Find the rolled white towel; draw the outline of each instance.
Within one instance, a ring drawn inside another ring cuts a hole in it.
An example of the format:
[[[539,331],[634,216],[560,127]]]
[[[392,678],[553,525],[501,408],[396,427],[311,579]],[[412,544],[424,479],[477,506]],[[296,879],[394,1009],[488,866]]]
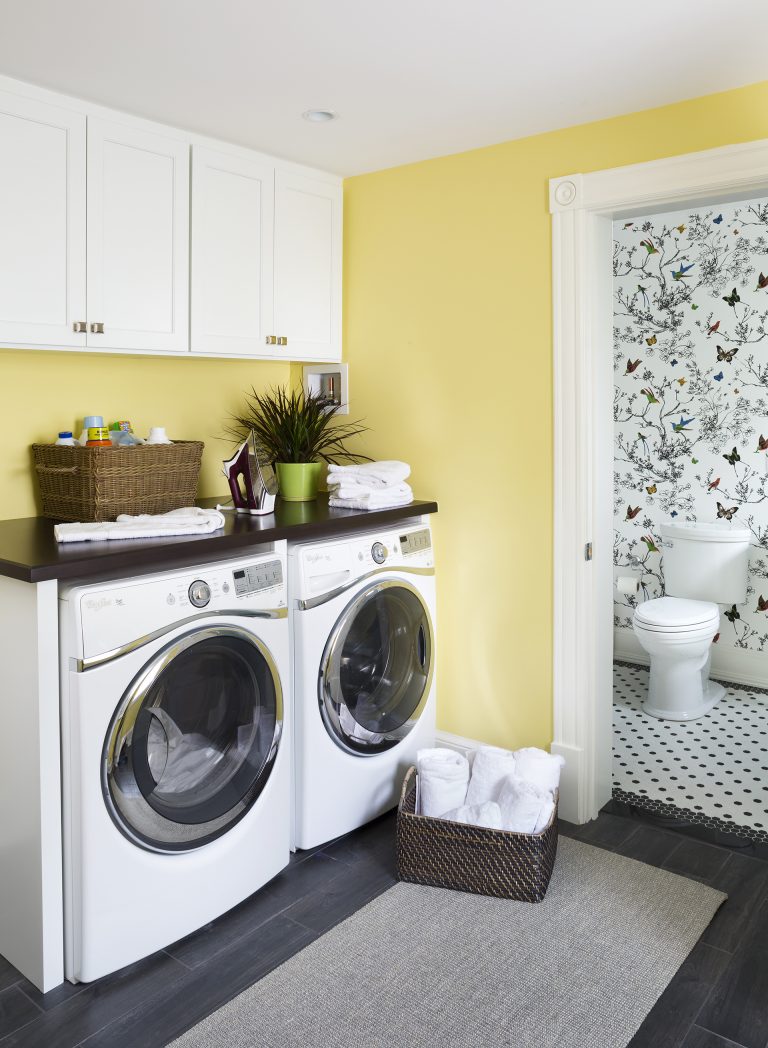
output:
[[[336,476],[348,478],[355,478],[373,487],[380,488],[388,487],[399,483],[407,479],[411,473],[409,464],[395,460],[382,460],[376,462],[346,465],[346,466],[330,463],[328,471],[328,482],[331,483],[331,477]]]
[[[501,748],[490,746],[482,746],[474,753],[470,780],[466,798],[466,805],[477,805],[489,801],[496,801],[501,787],[506,777],[515,773],[515,758],[512,752]]]
[[[417,751],[416,761],[418,776],[418,814],[439,818],[444,812],[456,809],[464,804],[469,776],[469,764],[466,757],[456,751],[445,748],[428,748]]]
[[[565,763],[564,758],[559,755],[552,755],[541,749],[530,747],[517,750],[514,754],[516,763],[515,774],[522,779],[543,789],[553,792],[558,789],[561,770]]]
[[[498,804],[491,801],[478,804],[465,804],[442,815],[442,819],[494,829],[502,829],[501,811]]]
[[[505,781],[499,794],[498,804],[500,808],[503,829],[516,832],[529,834],[539,832],[545,827],[554,809],[554,803],[551,793],[547,790],[543,790],[516,776],[509,776]]]

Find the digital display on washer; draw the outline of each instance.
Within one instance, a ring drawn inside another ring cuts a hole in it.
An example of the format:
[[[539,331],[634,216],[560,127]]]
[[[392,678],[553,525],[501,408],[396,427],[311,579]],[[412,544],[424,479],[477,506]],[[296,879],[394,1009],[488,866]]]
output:
[[[241,596],[269,589],[282,583],[283,579],[282,570],[282,564],[280,560],[251,565],[245,568],[233,571],[233,578],[236,596]]]
[[[400,541],[402,553],[406,555],[417,553],[431,548],[431,537],[428,529],[424,529],[416,532],[405,534],[400,536]]]

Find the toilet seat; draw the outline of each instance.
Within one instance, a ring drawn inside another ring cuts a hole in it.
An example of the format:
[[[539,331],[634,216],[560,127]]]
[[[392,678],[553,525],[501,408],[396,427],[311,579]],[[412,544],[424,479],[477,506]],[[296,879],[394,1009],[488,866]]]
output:
[[[704,631],[719,624],[720,615],[718,606],[712,602],[666,597],[652,599],[637,606],[634,614],[635,626],[645,631],[663,633],[684,633]]]

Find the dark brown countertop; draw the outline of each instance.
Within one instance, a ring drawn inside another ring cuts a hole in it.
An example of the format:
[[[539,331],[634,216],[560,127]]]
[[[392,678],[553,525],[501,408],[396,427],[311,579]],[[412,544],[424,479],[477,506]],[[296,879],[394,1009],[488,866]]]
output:
[[[0,521],[0,575],[32,583],[55,579],[69,579],[120,573],[128,577],[169,567],[198,564],[224,559],[256,545],[282,539],[305,541],[386,526],[412,516],[436,513],[439,507],[435,501],[415,501],[408,506],[374,511],[354,511],[329,508],[326,493],[321,493],[315,501],[300,503],[286,503],[278,499],[275,513],[260,517],[226,513],[226,524],[222,530],[208,535],[134,540],[57,544],[53,532],[54,522],[41,516]],[[220,499],[200,500],[201,506],[215,506]]]

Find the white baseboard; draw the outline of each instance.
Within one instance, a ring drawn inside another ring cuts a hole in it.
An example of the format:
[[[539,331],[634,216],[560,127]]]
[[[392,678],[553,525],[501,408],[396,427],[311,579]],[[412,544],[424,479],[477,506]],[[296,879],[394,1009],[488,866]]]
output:
[[[757,652],[718,644],[713,649],[711,676],[735,683],[764,688],[768,688],[768,653]],[[632,629],[614,628],[614,658],[646,666],[649,666],[649,656],[641,647]]]
[[[436,745],[443,746],[447,748],[456,750],[462,753],[466,756],[471,752],[475,750],[483,744],[482,742],[446,732],[438,729],[435,736]]]

